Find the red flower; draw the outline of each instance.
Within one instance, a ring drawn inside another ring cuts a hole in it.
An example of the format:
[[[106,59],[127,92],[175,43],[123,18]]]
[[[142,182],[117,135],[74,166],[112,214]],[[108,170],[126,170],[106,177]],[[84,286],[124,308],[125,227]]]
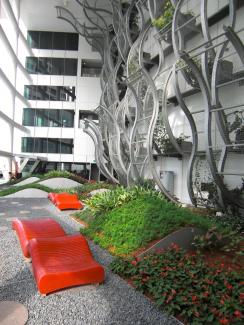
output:
[[[203,293],[204,298],[205,297],[208,297],[209,296],[209,292],[207,291]]]
[[[135,266],[136,264],[137,266],[137,261],[134,260],[130,263]]]
[[[224,283],[226,287],[228,290],[232,290],[233,286],[226,281]]]
[[[242,317],[242,313],[240,311],[236,310],[234,313],[234,314],[237,318],[241,318]]]
[[[230,324],[228,319],[226,318],[222,318],[224,319],[220,319],[219,322],[221,324],[225,325]]]
[[[197,296],[193,295],[195,296],[192,296],[192,301],[196,301],[197,300]]]
[[[244,299],[244,293],[240,293],[239,297],[240,299]]]

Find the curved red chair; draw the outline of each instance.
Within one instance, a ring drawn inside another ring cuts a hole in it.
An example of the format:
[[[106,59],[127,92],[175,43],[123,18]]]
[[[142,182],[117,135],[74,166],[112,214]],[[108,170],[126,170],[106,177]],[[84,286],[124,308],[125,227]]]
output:
[[[78,196],[75,194],[69,194],[60,196],[59,195],[55,197],[55,204],[60,210],[71,209],[78,209],[78,210],[83,208],[83,204],[78,200]]]
[[[23,254],[26,258],[30,258],[29,249],[29,241],[33,238],[51,238],[55,237],[66,236],[65,232],[58,222],[50,218],[40,218],[32,220],[25,220],[15,219],[12,223],[12,227],[16,232],[18,236],[22,250]]]
[[[31,257],[34,276],[40,293],[45,294],[65,288],[73,286],[88,284],[100,283],[104,281],[105,275],[104,268],[94,260],[86,240],[82,235],[79,234],[75,235],[71,235],[60,238],[38,238],[30,240],[29,248]]]
[[[48,195],[48,197],[52,202],[55,205],[61,210],[70,209],[81,209],[83,208],[83,204],[79,201],[78,196],[77,194],[61,193],[54,193],[50,192]]]

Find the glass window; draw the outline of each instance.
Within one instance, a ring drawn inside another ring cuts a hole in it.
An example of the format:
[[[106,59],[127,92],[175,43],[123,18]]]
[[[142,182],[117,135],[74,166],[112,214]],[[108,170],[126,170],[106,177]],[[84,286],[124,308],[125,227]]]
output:
[[[65,50],[66,46],[65,45],[66,33],[54,32],[53,35],[53,49],[58,50]]]
[[[43,49],[64,50],[78,51],[78,47],[79,35],[76,33],[65,33],[57,32],[37,31],[28,31],[27,38],[28,43],[31,48]]]
[[[88,59],[84,60],[84,58],[81,63],[81,76],[86,77],[99,77],[101,73],[102,67],[102,62],[99,60],[92,60]]]
[[[25,126],[34,126],[35,124],[35,109],[28,108],[24,108],[23,113],[23,120],[22,124]]]
[[[47,138],[38,138],[24,137],[20,140],[22,140],[22,152],[46,153],[53,153],[72,154],[73,152],[73,139],[69,139]]]
[[[40,44],[39,39],[40,33],[37,31],[28,31],[27,38],[28,45],[32,48],[40,49],[39,48],[39,42]]]
[[[64,154],[72,154],[73,152],[73,139],[61,139],[61,153]]]
[[[78,49],[79,35],[76,33],[66,33],[66,50],[74,51],[78,51]]]
[[[62,110],[62,126],[65,127],[74,127],[74,111],[70,110]]]
[[[65,59],[64,62],[64,75],[71,76],[76,76],[77,74],[77,59]]]
[[[64,64],[65,60],[64,58],[52,58],[52,70],[50,74],[55,75],[65,75],[64,67],[65,63]]]
[[[53,37],[53,33],[51,32],[40,32],[40,47],[38,48],[43,49],[53,49],[53,40],[52,42]]]
[[[61,101],[75,101],[76,97],[75,92],[75,87],[63,86],[43,86],[29,85],[25,85],[24,91],[24,95],[26,99],[31,100],[40,100]]]

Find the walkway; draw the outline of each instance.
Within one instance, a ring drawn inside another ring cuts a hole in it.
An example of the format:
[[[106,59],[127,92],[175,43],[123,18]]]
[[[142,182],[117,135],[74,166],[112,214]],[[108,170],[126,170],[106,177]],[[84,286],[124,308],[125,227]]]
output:
[[[59,221],[68,233],[73,233],[79,231],[80,225],[67,216],[71,212],[60,212],[46,199],[12,199],[0,198],[0,301],[5,300],[17,301],[23,304],[27,307],[29,314],[29,319],[27,324],[31,325],[64,324],[71,325],[76,324],[83,325],[158,325],[163,324],[167,325],[180,324],[174,319],[170,319],[156,308],[146,297],[137,292],[118,276],[113,274],[106,267],[106,283],[97,287],[92,285],[86,286],[82,286],[65,290],[43,297],[38,293],[31,270],[31,265],[25,262],[22,256],[17,238],[11,228],[11,223],[14,217],[24,218],[51,217]],[[111,260],[111,256],[94,244],[90,243],[90,246],[95,257],[101,264],[107,267]]]

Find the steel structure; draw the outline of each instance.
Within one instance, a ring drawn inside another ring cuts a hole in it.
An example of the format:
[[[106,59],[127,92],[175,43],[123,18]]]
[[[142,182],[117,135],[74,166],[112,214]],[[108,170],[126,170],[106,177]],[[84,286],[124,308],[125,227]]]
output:
[[[79,34],[96,47],[101,56],[103,63],[101,78],[102,95],[99,106],[96,111],[99,117],[99,125],[86,119],[84,129],[92,138],[96,146],[96,159],[101,172],[111,181],[128,185],[136,183],[145,178],[153,178],[160,189],[169,199],[177,202],[177,198],[164,187],[160,178],[158,164],[159,159],[162,168],[168,156],[177,156],[187,161],[187,185],[189,197],[194,205],[217,205],[224,206],[232,204],[244,209],[244,199],[239,195],[244,186],[244,111],[244,104],[239,95],[227,104],[224,92],[244,80],[244,46],[242,42],[244,31],[239,13],[243,5],[242,1],[230,0],[214,6],[212,0],[170,0],[174,10],[173,22],[159,30],[151,23],[164,13],[165,5],[169,0],[134,0],[128,1],[112,0],[94,1],[78,1],[87,19],[87,24],[81,25],[72,13],[61,7],[57,7],[58,17],[70,23]],[[158,125],[163,125],[167,133],[167,139],[175,153],[162,152],[158,160],[155,160],[155,130]],[[176,107],[179,115],[183,116],[187,127],[185,134],[191,139],[187,151],[182,145],[171,121],[172,112]],[[198,100],[198,109],[194,109],[189,100],[192,96]],[[241,162],[239,170],[235,167],[236,161]],[[211,27],[218,22],[218,29]]]

